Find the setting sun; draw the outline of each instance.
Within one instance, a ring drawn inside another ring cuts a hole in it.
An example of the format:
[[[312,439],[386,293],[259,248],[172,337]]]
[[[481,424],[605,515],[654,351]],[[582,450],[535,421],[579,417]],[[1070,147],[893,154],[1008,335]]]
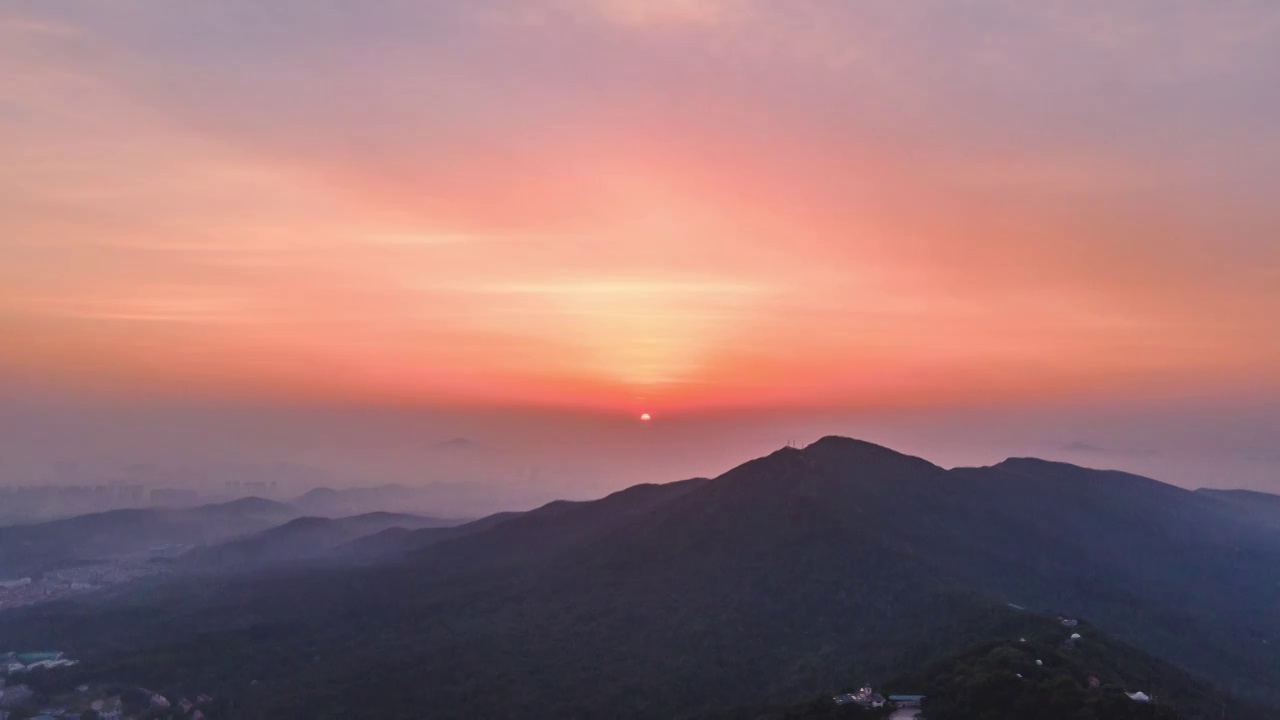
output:
[[[642,413],[640,416],[640,421],[648,423],[651,419],[651,415],[648,413]]]

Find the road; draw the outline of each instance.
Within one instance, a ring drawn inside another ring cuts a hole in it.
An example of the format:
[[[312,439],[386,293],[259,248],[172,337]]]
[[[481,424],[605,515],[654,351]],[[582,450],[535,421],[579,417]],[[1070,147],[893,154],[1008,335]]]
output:
[[[919,708],[903,708],[894,711],[889,717],[889,720],[911,720],[917,717],[921,711]]]

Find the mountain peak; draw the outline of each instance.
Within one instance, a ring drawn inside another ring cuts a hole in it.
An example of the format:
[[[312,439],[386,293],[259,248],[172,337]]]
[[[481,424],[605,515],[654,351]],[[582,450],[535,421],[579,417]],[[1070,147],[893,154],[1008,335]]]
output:
[[[1076,490],[1091,490],[1108,492],[1153,493],[1144,496],[1148,498],[1179,496],[1195,497],[1208,502],[1207,497],[1182,488],[1143,476],[1118,470],[1101,470],[1084,467],[1065,462],[1028,457],[1008,458],[992,468],[1019,477],[1023,480],[1039,482],[1041,487],[1070,488]]]
[[[1121,471],[1089,468],[1067,462],[1030,457],[1011,457],[992,467],[1011,473],[1058,480],[1082,482],[1088,480],[1106,479],[1112,481],[1126,481],[1160,485],[1165,484],[1149,478]]]
[[[248,496],[225,502],[203,505],[193,509],[197,512],[208,513],[272,514],[277,515],[292,512],[293,508],[283,503],[256,496]]]
[[[1009,457],[992,467],[999,468],[1014,472],[1033,470],[1079,471],[1088,469],[1082,466],[1067,462],[1050,460],[1027,456],[1025,457]]]
[[[732,487],[734,493],[740,497],[749,487],[773,497],[778,493],[809,492],[816,493],[843,492],[840,487],[860,487],[864,489],[880,486],[876,492],[898,491],[905,484],[943,476],[945,470],[923,459],[901,453],[873,443],[841,436],[826,436],[802,449],[788,446],[738,466],[718,477],[715,486],[723,490]]]
[[[884,446],[864,440],[847,436],[839,435],[825,435],[807,446],[810,447],[828,445],[853,445],[893,451],[885,446]]]
[[[804,455],[814,461],[825,463],[850,463],[865,464],[908,463],[922,468],[942,469],[924,459],[896,451],[890,448],[866,441],[843,436],[829,435],[821,438],[803,449]]]

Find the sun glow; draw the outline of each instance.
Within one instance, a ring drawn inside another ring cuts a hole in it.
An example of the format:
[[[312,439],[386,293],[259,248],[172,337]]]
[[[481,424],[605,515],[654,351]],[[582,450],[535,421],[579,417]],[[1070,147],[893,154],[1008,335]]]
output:
[[[637,418],[636,403],[671,416],[738,408],[891,407],[1136,395],[1157,397],[1280,388],[1276,222],[1264,189],[1280,164],[1251,148],[1274,146],[1273,117],[1242,125],[1234,115],[1271,89],[1270,34],[1253,32],[1248,12],[1203,13],[1216,27],[1187,59],[1186,85],[1134,118],[1076,118],[1075,113],[1113,85],[1056,58],[1096,52],[1097,37],[1059,31],[1061,11],[1026,10],[1045,35],[1014,49],[1065,73],[1044,107],[1003,109],[994,100],[1027,92],[1019,66],[975,77],[962,65],[938,61],[989,46],[989,32],[950,32],[938,43],[927,13],[888,17],[835,2],[802,16],[766,0],[529,0],[519,3],[364,3],[358,31],[321,12],[307,17],[316,32],[241,34],[239,14],[209,11],[210,26],[247,47],[164,43],[165,28],[190,22],[175,5],[105,14],[44,7],[0,16],[0,370],[60,385],[182,396],[194,391],[301,402],[575,408]],[[433,27],[443,22],[467,39],[436,48],[372,29]],[[1208,140],[1189,122],[1117,147],[1122,133],[1163,122],[1171,114],[1218,119]],[[125,62],[134,26],[158,32],[153,63]],[[326,92],[298,92],[298,71],[340,66]],[[1147,69],[1146,56],[1107,55],[1118,73]],[[1221,148],[1222,172],[1204,174],[1201,148]],[[190,76],[201,77],[200,94],[165,91]],[[696,73],[679,62],[653,62],[653,57],[700,57]],[[97,38],[69,54],[65,44],[80,36]],[[532,57],[516,84],[508,68]],[[1200,102],[1195,85],[1222,103]],[[1217,85],[1229,61],[1233,83]]]

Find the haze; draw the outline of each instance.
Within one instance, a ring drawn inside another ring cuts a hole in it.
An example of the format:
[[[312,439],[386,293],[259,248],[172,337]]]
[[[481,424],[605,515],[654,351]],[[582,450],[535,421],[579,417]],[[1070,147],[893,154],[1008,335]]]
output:
[[[220,467],[307,467],[306,480],[343,485],[480,479],[551,496],[590,496],[632,483],[716,473],[754,453],[832,433],[855,435],[952,464],[986,464],[1023,453],[1138,471],[1190,487],[1280,487],[1280,219],[1273,194],[1280,171],[1280,6],[1271,2],[769,2],[765,0],[497,0],[320,4],[319,2],[0,2],[0,485],[69,482],[64,470],[158,463],[176,469],[172,482],[200,486]],[[440,443],[461,436],[479,445],[481,461],[442,457]]]

